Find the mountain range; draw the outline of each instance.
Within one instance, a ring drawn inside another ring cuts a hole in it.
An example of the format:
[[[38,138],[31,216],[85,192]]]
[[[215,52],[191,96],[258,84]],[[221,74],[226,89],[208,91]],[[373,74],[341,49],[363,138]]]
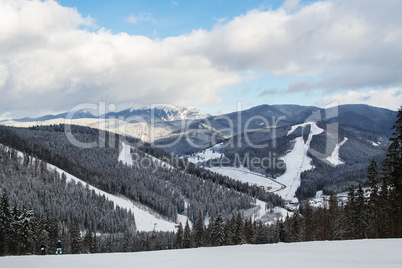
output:
[[[219,153],[220,158],[225,157],[226,165],[237,169],[241,165],[253,172],[275,179],[285,175],[292,163],[284,163],[287,155],[291,153],[296,154],[295,148],[298,137],[303,137],[305,151],[298,149],[298,159],[312,163],[309,168],[294,170],[296,183],[292,192],[301,200],[314,196],[316,192],[322,190],[326,193],[345,191],[352,184],[367,183],[366,170],[369,163],[373,159],[379,161],[384,157],[397,112],[391,110],[359,104],[354,105],[343,105],[326,109],[310,106],[288,105],[261,105],[245,110],[222,115],[213,116],[194,108],[178,106],[168,106],[146,107],[138,109],[128,109],[118,112],[112,112],[97,116],[87,110],[77,111],[70,123],[100,129],[139,139],[178,157],[186,158],[196,156],[200,159],[206,159],[204,153],[208,150]],[[25,127],[40,125],[63,124],[66,113],[53,116],[49,115],[32,119],[26,118],[1,123],[8,126]],[[268,155],[270,163],[277,163],[273,166],[252,165],[245,160],[250,159],[265,159]],[[204,163],[194,161],[199,165],[210,164]],[[319,129],[317,133],[313,133],[313,128]]]

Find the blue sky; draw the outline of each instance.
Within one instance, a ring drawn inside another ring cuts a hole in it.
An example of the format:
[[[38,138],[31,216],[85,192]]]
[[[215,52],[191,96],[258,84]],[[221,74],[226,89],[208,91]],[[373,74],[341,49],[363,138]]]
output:
[[[281,0],[242,1],[238,0],[177,1],[81,0],[0,0],[0,119],[39,115],[66,111],[79,104],[104,102],[115,105],[118,110],[155,104],[174,104],[198,107],[212,114],[234,111],[241,100],[243,109],[262,104],[291,104],[323,106],[336,102],[340,104],[362,103],[396,110],[402,103],[402,34],[401,1],[352,0],[348,1],[328,0],[319,1]]]
[[[145,1],[121,0],[117,1],[99,0],[57,0],[62,6],[75,7],[84,16],[89,16],[93,18],[98,26],[111,30],[116,33],[120,32],[124,32],[135,35],[143,35],[153,38],[162,38],[184,34],[200,28],[209,30],[220,21],[225,20],[227,21],[248,11],[254,9],[266,9],[270,8],[275,9],[281,6],[283,1],[277,0],[266,0],[262,1],[258,0],[249,1],[235,0],[212,0],[198,1],[194,0],[180,1],[163,0]],[[136,23],[126,21],[131,16],[138,18]]]

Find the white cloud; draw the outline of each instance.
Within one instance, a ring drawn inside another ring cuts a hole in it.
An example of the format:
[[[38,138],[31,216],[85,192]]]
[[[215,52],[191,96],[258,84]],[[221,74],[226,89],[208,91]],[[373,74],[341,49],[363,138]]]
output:
[[[398,110],[402,105],[402,89],[398,87],[381,90],[371,90],[367,92],[361,92],[353,90],[349,91],[344,94],[336,94],[329,96],[325,96],[317,105],[322,107],[331,103],[336,102],[340,105],[349,104],[365,104],[373,106],[385,108],[394,110]]]
[[[11,119],[11,113],[7,112],[9,113],[6,113],[0,114],[0,121]]]
[[[131,15],[129,16],[124,20],[128,23],[133,24],[137,24],[142,21],[148,22],[150,21],[154,21],[154,19],[151,14],[152,13],[143,12],[138,15]]]
[[[283,5],[284,8],[290,11],[297,10],[297,9],[301,8],[300,0],[286,0]]]
[[[199,104],[203,105],[216,104],[220,102],[215,92],[222,87],[238,83],[243,79],[236,72],[221,70],[201,55],[194,55],[183,53],[178,45],[167,40],[155,40],[142,36],[132,36],[124,33],[114,34],[102,28],[94,33],[80,28],[90,23],[79,15],[76,10],[62,7],[53,1],[42,2],[36,1],[0,1],[0,95],[0,112],[13,112],[13,116],[19,116],[18,111],[40,113],[41,109],[63,111],[83,102],[105,101],[116,104],[147,105],[160,102],[193,105]]]
[[[0,0],[0,108],[0,112],[13,111],[39,112],[38,107],[62,111],[79,103],[103,101],[118,104],[146,105],[152,103],[168,102],[186,105],[208,105],[220,103],[218,93],[253,76],[252,70],[288,77],[304,76],[302,83],[296,81],[292,91],[305,91],[317,88],[333,92],[342,89],[381,88],[399,87],[402,82],[402,18],[399,13],[402,8],[402,1],[326,1],[304,6],[297,1],[286,1],[286,7],[275,10],[254,10],[226,22],[219,23],[210,31],[201,30],[160,40],[154,40],[147,37],[122,33],[114,34],[103,28],[95,32],[83,28],[93,25],[91,18],[83,18],[75,9],[63,7],[54,1]],[[153,21],[151,14],[141,13],[127,18],[127,22]],[[250,73],[246,78],[243,73]]]

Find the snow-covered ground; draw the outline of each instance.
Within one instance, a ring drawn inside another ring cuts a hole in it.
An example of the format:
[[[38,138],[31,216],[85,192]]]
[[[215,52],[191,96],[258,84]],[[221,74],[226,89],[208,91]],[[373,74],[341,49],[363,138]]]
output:
[[[220,174],[230,177],[235,180],[237,180],[252,185],[263,186],[266,190],[268,186],[273,188],[268,191],[275,191],[281,189],[282,185],[271,179],[267,178],[261,174],[250,171],[248,168],[242,167],[237,168],[235,167],[224,167],[218,166],[216,167],[204,167],[207,169]],[[219,148],[223,145],[221,143],[216,145],[186,158],[189,162],[203,166],[208,160],[218,159],[226,156],[219,152]]]
[[[402,267],[402,255],[400,251],[402,247],[402,239],[377,239],[373,240],[331,241],[271,244],[265,245],[248,245],[190,249],[128,253],[93,254],[50,256],[10,256],[0,258],[0,267],[18,268],[27,267],[33,268],[54,267],[62,268],[79,267],[91,268],[112,267],[118,267],[177,268],[185,267],[198,268],[219,268],[228,267],[232,268],[255,267],[298,267],[353,268],[357,267],[372,268],[380,268]]]
[[[281,158],[286,164],[286,172],[275,180],[285,185],[287,187],[276,193],[286,200],[290,200],[294,202],[298,202],[297,198],[295,198],[295,193],[301,182],[300,175],[303,171],[309,170],[313,168],[311,164],[312,159],[307,156],[311,141],[314,135],[317,135],[323,132],[324,130],[318,127],[315,122],[309,122],[302,124],[293,126],[287,135],[289,135],[299,127],[304,127],[309,124],[311,128],[307,141],[305,143],[302,136],[294,139],[294,146],[292,150],[287,154]]]
[[[293,212],[290,212],[285,209],[280,207],[276,207],[272,208],[272,212],[271,209],[266,209],[266,202],[256,199],[256,205],[257,209],[255,211],[252,215],[252,219],[255,220],[260,220],[266,224],[276,223],[275,222],[281,219],[283,219],[288,215],[290,218],[293,214]]]
[[[131,147],[125,143],[123,141],[121,144],[121,150],[118,159],[118,161],[120,161],[124,164],[128,166],[132,166],[133,164],[131,153]]]
[[[195,164],[202,165],[209,160],[216,159],[220,159],[218,158],[224,157],[224,154],[220,153],[217,151],[222,145],[223,144],[217,144],[217,145],[202,151],[202,152],[194,154],[188,157],[187,160],[188,161]]]
[[[343,141],[336,145],[333,151],[330,156],[328,156],[325,160],[332,164],[334,166],[340,165],[345,163],[340,159],[339,154],[339,150],[342,145],[349,139],[345,137]]]
[[[272,189],[268,189],[268,191],[276,191],[281,189],[282,185],[272,179],[270,179],[258,173],[251,172],[248,168],[220,167],[212,167],[210,168],[206,168],[212,171],[229,177],[236,180],[252,185],[263,186],[265,190],[268,187],[272,187]]]

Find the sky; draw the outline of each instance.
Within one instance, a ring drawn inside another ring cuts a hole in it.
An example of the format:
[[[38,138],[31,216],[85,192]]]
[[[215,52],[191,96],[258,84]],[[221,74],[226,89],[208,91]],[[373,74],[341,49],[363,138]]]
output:
[[[240,101],[243,110],[261,104],[294,104],[324,107],[335,102],[340,104],[361,103],[396,110],[402,105],[402,1],[353,0],[345,1],[254,0],[250,1],[232,0],[200,1],[184,0],[131,0],[60,0],[56,1],[0,0],[0,119],[36,116],[67,111],[78,105],[106,103],[119,110],[131,107],[137,108],[158,104],[171,104],[197,107],[211,114],[235,111]]]

